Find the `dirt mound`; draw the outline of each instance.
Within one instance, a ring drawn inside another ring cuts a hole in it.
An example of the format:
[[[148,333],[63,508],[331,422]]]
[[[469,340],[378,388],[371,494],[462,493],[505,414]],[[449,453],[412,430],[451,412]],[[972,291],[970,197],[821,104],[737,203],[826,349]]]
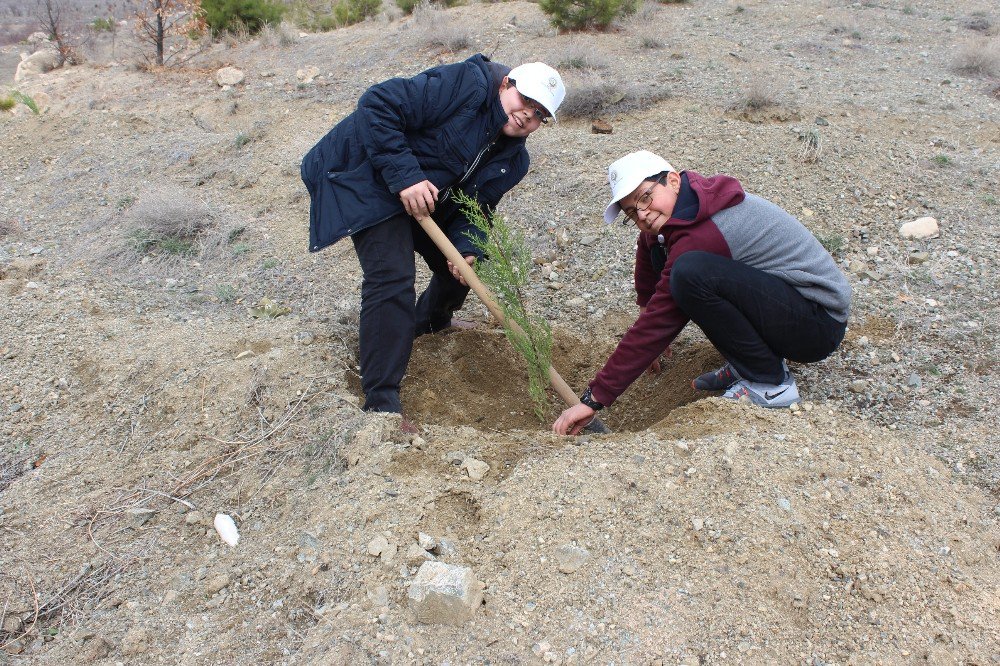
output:
[[[477,428],[497,431],[520,430],[547,430],[565,406],[554,392],[550,391],[550,408],[542,421],[536,416],[527,393],[526,366],[500,329],[482,325],[474,330],[449,329],[438,334],[421,336],[416,339],[402,394],[405,412],[418,423],[454,426],[470,425]],[[704,342],[693,344],[682,342],[675,346],[677,352],[661,360],[661,370],[658,374],[646,373],[612,407],[601,414],[602,420],[615,431],[641,431],[659,421],[676,408],[709,395],[691,388],[691,378],[718,366],[723,361],[714,347]],[[555,330],[553,346],[553,365],[568,383],[581,392],[614,349],[614,343],[589,344],[564,331]],[[358,373],[352,368],[345,373],[345,380],[359,400],[363,400]]]

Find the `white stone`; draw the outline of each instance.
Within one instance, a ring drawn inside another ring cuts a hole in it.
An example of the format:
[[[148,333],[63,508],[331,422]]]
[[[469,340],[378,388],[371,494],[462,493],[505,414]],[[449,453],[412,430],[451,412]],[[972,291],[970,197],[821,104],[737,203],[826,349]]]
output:
[[[463,461],[462,466],[467,472],[471,480],[478,481],[482,480],[490,470],[490,466],[485,462],[474,458],[468,457]]]
[[[900,227],[899,232],[903,238],[916,239],[935,238],[939,236],[939,228],[938,221],[932,217],[922,217],[910,222],[905,223]]]
[[[437,546],[437,542],[435,538],[423,532],[418,532],[418,545],[423,549],[427,551],[431,551]]]
[[[586,549],[569,544],[558,547],[555,553],[555,558],[560,572],[565,573],[574,573],[584,565],[589,560],[590,554]]]
[[[224,67],[215,73],[215,82],[222,86],[235,86],[241,84],[246,77],[242,70],[231,67]]]
[[[471,569],[439,562],[425,562],[420,568],[408,591],[408,605],[415,612],[418,621],[425,624],[443,624],[459,626],[472,618],[482,603],[483,595],[483,585],[477,581]]]
[[[380,556],[384,550],[388,549],[389,543],[385,537],[379,536],[370,541],[367,546],[367,550],[370,555],[376,557]]]
[[[29,55],[23,55],[21,61],[17,67],[14,78],[14,82],[19,82],[29,76],[43,74],[59,67],[61,63],[59,52],[52,48],[44,48]]]
[[[315,66],[311,66],[296,70],[296,77],[303,83],[311,83],[315,77],[319,75],[319,69]]]
[[[435,559],[433,555],[415,543],[411,543],[408,548],[405,554],[405,560],[410,563],[414,563],[433,560]]]

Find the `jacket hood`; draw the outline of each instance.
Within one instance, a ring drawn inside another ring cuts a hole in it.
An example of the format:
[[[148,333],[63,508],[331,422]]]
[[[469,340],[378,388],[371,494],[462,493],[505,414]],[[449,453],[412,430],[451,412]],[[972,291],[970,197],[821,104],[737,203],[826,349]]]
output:
[[[693,171],[685,171],[681,173],[682,179],[681,190],[672,216],[667,225],[671,227],[680,227],[692,225],[711,217],[720,211],[741,203],[745,197],[745,193],[739,181],[729,176],[721,174],[709,177],[705,177]]]

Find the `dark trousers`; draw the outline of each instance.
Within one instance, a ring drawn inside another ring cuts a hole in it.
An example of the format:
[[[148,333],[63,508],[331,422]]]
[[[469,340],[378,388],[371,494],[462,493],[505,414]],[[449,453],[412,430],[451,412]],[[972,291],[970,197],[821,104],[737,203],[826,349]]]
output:
[[[403,214],[356,233],[351,237],[363,271],[359,338],[362,387],[366,397],[364,409],[368,411],[401,412],[400,385],[408,364],[415,336],[443,329],[450,325],[453,312],[461,307],[468,292],[448,271],[446,259],[412,217]],[[419,300],[415,302],[415,268],[414,251],[421,254],[433,274],[431,281]]]
[[[739,262],[707,252],[691,251],[679,256],[671,270],[671,292],[679,307],[698,325],[713,344],[742,377],[763,383],[778,384],[784,379],[783,358],[798,362],[814,362],[826,358],[838,347],[846,332],[846,324],[833,319],[822,306],[805,298],[794,288],[779,278]]]

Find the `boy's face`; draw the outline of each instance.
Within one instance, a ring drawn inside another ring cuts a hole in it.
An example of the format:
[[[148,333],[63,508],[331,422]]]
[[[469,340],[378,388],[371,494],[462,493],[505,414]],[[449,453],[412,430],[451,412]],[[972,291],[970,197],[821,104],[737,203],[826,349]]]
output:
[[[509,137],[525,137],[539,128],[548,114],[537,102],[523,96],[509,80],[505,77],[500,89],[500,102],[509,119],[502,129],[502,133]]]
[[[629,217],[641,231],[649,233],[658,234],[672,216],[679,192],[681,180],[679,173],[671,172],[662,180],[650,179],[644,180],[634,191],[619,201],[622,210],[627,212]]]

